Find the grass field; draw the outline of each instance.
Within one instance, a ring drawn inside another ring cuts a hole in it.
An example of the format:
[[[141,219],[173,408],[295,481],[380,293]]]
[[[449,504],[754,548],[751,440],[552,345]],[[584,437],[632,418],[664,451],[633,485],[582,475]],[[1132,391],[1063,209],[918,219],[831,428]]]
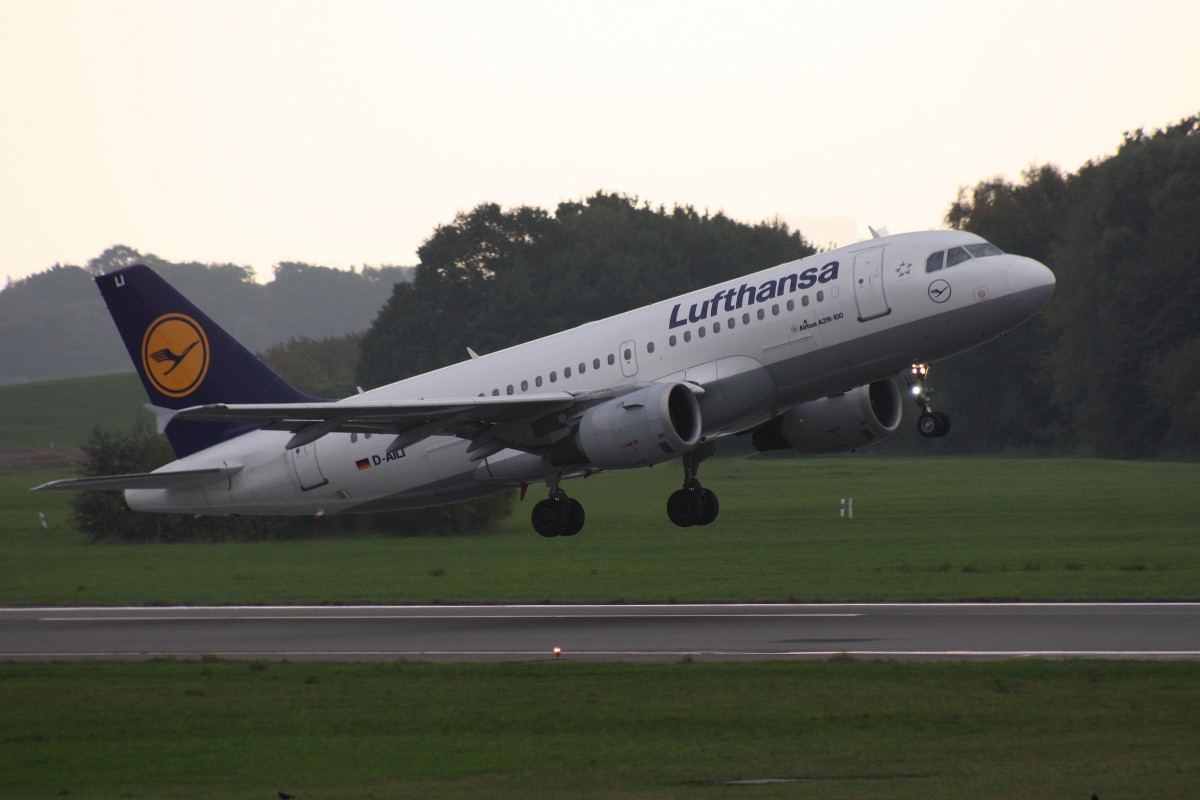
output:
[[[1200,773],[1200,664],[1085,662],[912,663],[859,662],[649,665],[549,663],[479,665],[204,662],[0,664],[0,798],[152,798],[328,798],[619,797],[994,798],[1181,797],[1195,795]],[[181,545],[91,545],[70,527],[69,494],[27,491],[63,471],[0,471],[0,604],[685,601],[710,600],[1200,599],[1200,465],[1060,460],[846,457],[779,461],[724,459],[705,462],[702,479],[721,496],[722,516],[709,528],[679,530],[665,521],[664,500],[681,479],[678,465],[600,476],[566,486],[588,508],[588,526],[574,539],[541,540],[527,524],[534,494],[494,533],[448,538],[363,537],[304,541]],[[34,400],[0,393],[0,403],[22,402],[21,423],[0,431],[0,447],[74,446],[84,441],[98,410],[123,428],[142,399],[133,376],[115,376],[113,392],[62,411],[48,384],[22,387]],[[854,497],[855,520],[837,516],[842,497]],[[793,783],[727,785],[729,781],[783,777]],[[63,415],[78,417],[78,430],[65,431]]]
[[[495,602],[961,600],[1200,600],[1200,556],[1196,520],[1200,518],[1200,465],[1072,460],[845,458],[770,461],[733,459],[707,461],[701,478],[721,495],[721,517],[708,528],[677,529],[665,519],[664,500],[681,479],[678,465],[610,474],[568,484],[567,489],[587,505],[588,526],[573,539],[542,540],[529,529],[528,516],[535,491],[495,533],[448,538],[367,537],[306,541],[184,545],[89,545],[69,527],[68,495],[27,492],[56,473],[0,472],[0,604]],[[854,497],[855,520],[838,518],[841,497]],[[42,531],[36,512],[46,511],[52,530]]]
[[[65,380],[0,386],[0,407],[5,410],[4,424],[0,428],[0,448],[17,447],[25,448],[76,447],[83,445],[94,427],[126,429],[141,415],[147,415],[142,408],[147,399],[136,374],[126,373]]]
[[[211,661],[0,665],[0,702],[5,722],[0,749],[0,797],[273,799],[278,791],[307,798],[701,797],[910,798],[1173,798],[1195,796],[1200,779],[1199,665],[1190,663],[1042,662],[896,664],[877,662],[627,665],[548,663],[483,665],[246,663]],[[799,783],[730,786],[727,781],[786,778]]]

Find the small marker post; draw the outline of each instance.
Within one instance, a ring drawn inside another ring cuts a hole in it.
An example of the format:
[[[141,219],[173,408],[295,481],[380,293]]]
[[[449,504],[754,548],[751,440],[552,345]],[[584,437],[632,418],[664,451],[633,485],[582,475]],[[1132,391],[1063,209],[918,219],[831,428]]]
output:
[[[841,498],[840,504],[839,515],[840,518],[845,518],[846,514],[846,498]]]
[[[853,519],[853,498],[849,498],[848,502],[847,513],[847,518],[851,520]]]

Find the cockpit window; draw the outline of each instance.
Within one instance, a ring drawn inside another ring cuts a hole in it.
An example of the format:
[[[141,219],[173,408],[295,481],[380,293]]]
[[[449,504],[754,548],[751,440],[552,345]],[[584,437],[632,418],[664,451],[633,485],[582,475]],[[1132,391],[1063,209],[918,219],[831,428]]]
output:
[[[947,251],[939,251],[928,257],[926,264],[926,273],[937,271],[944,267],[948,268],[975,257],[980,258],[989,256],[1002,255],[1003,251],[994,245],[985,242],[981,244],[973,244],[955,247]]]
[[[963,247],[953,247],[947,253],[947,259],[946,266],[951,267],[963,262],[971,258],[970,253]]]
[[[966,245],[967,250],[973,257],[984,257],[989,256],[1002,255],[1004,252],[997,247],[989,243]]]

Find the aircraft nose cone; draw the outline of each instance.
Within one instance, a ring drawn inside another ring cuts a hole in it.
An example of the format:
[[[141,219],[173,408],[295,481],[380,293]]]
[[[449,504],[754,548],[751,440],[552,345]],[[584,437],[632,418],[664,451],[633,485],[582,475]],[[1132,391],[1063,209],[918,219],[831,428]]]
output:
[[[1047,304],[1053,293],[1055,285],[1055,278],[1053,273],[1041,263],[1029,258],[1016,257],[1008,268],[1007,274],[1011,298],[1020,310],[1028,315],[1033,315]]]

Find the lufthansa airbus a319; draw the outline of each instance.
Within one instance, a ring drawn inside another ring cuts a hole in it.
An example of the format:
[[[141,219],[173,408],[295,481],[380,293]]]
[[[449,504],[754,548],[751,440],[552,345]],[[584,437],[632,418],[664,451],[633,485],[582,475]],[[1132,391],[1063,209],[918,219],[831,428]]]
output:
[[[1041,310],[1053,294],[1053,273],[1036,260],[1004,253],[976,235],[958,231],[935,231],[882,237],[811,256],[517,346],[469,360],[333,402],[312,397],[289,385],[148,267],[132,266],[95,278],[177,459],[150,473],[59,480],[36,489],[123,490],[128,507],[138,511],[249,515],[319,515],[428,507],[544,483],[549,494],[532,508],[532,527],[544,537],[575,535],[584,525],[584,508],[563,489],[565,479],[681,459],[682,487],[667,498],[667,515],[677,526],[708,525],[718,516],[718,496],[698,481],[699,466],[725,437],[748,433],[759,450],[788,449],[811,454],[854,450],[876,443],[896,431],[903,416],[899,375],[912,387],[921,435],[944,436],[950,419],[931,407],[922,389],[928,365],[999,336]]]

